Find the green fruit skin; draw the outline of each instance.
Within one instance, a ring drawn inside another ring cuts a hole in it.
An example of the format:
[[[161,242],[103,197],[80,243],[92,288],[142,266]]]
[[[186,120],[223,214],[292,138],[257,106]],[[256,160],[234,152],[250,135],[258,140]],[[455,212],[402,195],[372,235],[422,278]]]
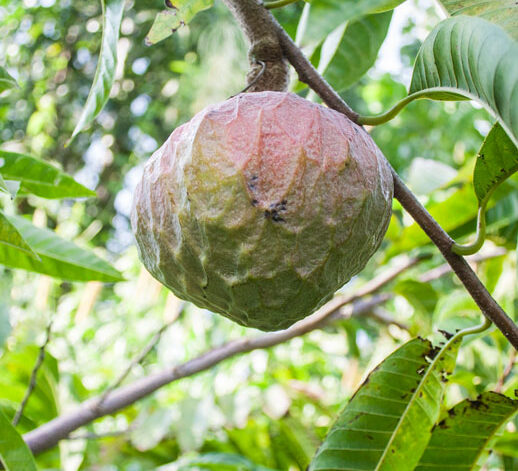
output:
[[[229,318],[240,324],[268,331],[284,329],[315,311],[333,296],[334,292],[362,269],[381,243],[390,219],[393,190],[392,176],[387,162],[368,134],[341,114],[290,93],[278,92],[245,93],[201,111],[192,120],[176,129],[146,164],[142,179],[136,189],[131,220],[141,260],[152,275],[181,298]]]

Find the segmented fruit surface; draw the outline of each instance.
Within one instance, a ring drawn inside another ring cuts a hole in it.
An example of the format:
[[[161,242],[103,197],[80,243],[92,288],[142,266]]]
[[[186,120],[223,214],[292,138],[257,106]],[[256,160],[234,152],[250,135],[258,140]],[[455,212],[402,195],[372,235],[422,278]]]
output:
[[[242,324],[264,330],[284,329],[313,312],[330,298],[336,290],[362,269],[381,243],[390,219],[393,189],[391,173],[385,159],[369,135],[343,115],[290,93],[278,92],[245,93],[207,108],[176,130],[148,161],[134,197],[132,224],[142,262],[151,273],[178,296]]]

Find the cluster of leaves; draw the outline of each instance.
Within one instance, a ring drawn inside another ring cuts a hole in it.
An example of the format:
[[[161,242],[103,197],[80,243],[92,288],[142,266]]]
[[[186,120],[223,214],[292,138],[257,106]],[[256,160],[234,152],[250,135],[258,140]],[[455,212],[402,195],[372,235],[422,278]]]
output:
[[[133,184],[119,177],[138,165],[174,127],[209,102],[223,99],[239,89],[246,65],[244,45],[224,8],[205,0],[183,0],[142,10],[131,2],[107,0],[100,3],[26,1],[28,8],[0,1],[4,37],[13,38],[13,50],[5,55],[7,71],[0,69],[0,88],[9,91],[0,98],[0,131],[6,150],[0,151],[0,188],[4,210],[0,214],[0,263],[7,268],[0,274],[11,312],[0,303],[0,345],[3,349],[0,407],[0,457],[6,469],[36,469],[32,458],[19,435],[51,420],[66,405],[102,392],[160,323],[162,314],[171,315],[175,299],[140,270],[133,249],[119,255],[116,265],[126,278],[95,254],[14,213],[48,215],[52,229],[72,224],[78,242],[123,249],[117,227],[127,234],[127,207],[121,203]],[[39,468],[95,469],[228,470],[325,470],[376,469],[380,470],[479,469],[491,447],[499,452],[488,461],[490,469],[514,470],[517,460],[516,418],[498,440],[495,436],[516,412],[517,402],[509,397],[518,384],[505,362],[508,347],[499,332],[465,345],[453,375],[461,334],[438,350],[420,338],[408,341],[411,334],[430,335],[437,326],[453,330],[479,314],[475,305],[450,278],[418,282],[422,267],[395,283],[387,310],[408,329],[382,328],[372,319],[350,319],[255,356],[234,359],[212,371],[185,380],[89,428],[100,440],[80,437],[38,457]],[[398,98],[402,100],[383,116],[362,118],[366,124],[379,124],[419,97],[445,100],[476,99],[484,108],[475,110],[465,104],[415,102],[388,124],[372,130],[376,141],[444,228],[457,238],[471,236],[489,206],[484,226],[493,242],[514,251],[518,234],[517,117],[518,54],[515,5],[506,0],[487,2],[446,0],[442,3],[452,17],[439,22],[419,47],[409,49],[409,58],[415,61],[408,95],[396,76],[366,77],[386,37],[397,0],[314,0],[301,5],[295,3],[275,13],[331,85],[362,113],[379,112]],[[136,373],[186,360],[225,339],[245,334],[244,330],[190,306],[169,330],[161,343]],[[396,264],[403,253],[427,251],[428,240],[415,223],[408,222],[396,204],[386,243],[375,261]],[[509,314],[515,311],[516,287],[506,283],[517,265],[511,252],[487,262],[478,272]],[[38,351],[43,314],[53,318],[56,333],[17,431],[9,424],[23,398]],[[406,340],[372,372],[323,439],[344,397],[350,396],[366,371]],[[20,268],[70,281],[92,281],[86,285],[63,283],[9,268]],[[376,271],[374,262],[346,289],[353,290]],[[95,196],[76,179],[96,188],[98,198],[71,203],[69,199]],[[309,99],[317,99],[303,84],[295,83],[293,89]],[[473,122],[487,123],[487,135],[478,152],[482,139]],[[504,395],[485,392],[499,381]],[[440,262],[434,256],[420,266],[431,269]],[[118,282],[108,291],[97,281]],[[62,205],[52,206],[54,199],[66,199]],[[217,84],[207,77],[224,76]],[[75,180],[48,160],[76,176]],[[165,39],[161,46],[144,47]],[[498,120],[491,128],[489,114]],[[218,54],[225,40],[225,55]]]

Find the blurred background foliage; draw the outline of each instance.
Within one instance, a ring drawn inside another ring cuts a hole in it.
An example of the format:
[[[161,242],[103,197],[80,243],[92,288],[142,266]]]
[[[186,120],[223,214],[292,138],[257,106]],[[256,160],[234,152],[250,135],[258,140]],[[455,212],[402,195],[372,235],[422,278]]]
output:
[[[57,201],[30,196],[17,198],[14,203],[2,196],[2,205],[20,213],[32,215],[33,222],[102,255],[124,274],[126,281],[115,283],[72,283],[0,266],[0,408],[11,418],[23,397],[47,324],[52,320],[52,334],[45,361],[19,429],[23,432],[42,424],[81,401],[105,390],[164,323],[171,324],[149,356],[133,369],[127,381],[187,360],[227,340],[255,333],[191,305],[183,306],[139,265],[128,222],[132,193],[145,161],[175,128],[205,106],[236,94],[245,84],[247,45],[227,10],[218,2],[168,39],[149,48],[143,40],[163,2],[127,1],[118,46],[119,64],[109,102],[93,124],[65,148],[86,99],[95,71],[101,36],[101,10],[99,2],[79,0],[0,0],[0,63],[15,77],[20,87],[0,94],[0,148],[25,153],[55,164],[97,193],[97,198]],[[426,246],[427,240],[395,202],[393,219],[383,247],[362,273],[343,288],[347,292],[413,254],[431,252],[433,256],[397,279],[389,288],[394,295],[384,306],[383,315],[401,326],[369,316],[344,320],[278,347],[233,358],[204,373],[173,384],[117,414],[97,421],[37,459],[40,469],[123,471],[185,469],[186,458],[197,453],[227,453],[240,456],[234,469],[253,469],[250,463],[277,470],[303,471],[334,417],[371,368],[404,341],[417,334],[439,340],[438,327],[452,331],[479,317],[479,310],[450,273],[431,282],[418,281],[421,274],[441,264],[437,251]],[[416,101],[391,122],[372,130],[372,135],[391,163],[455,238],[473,235],[477,205],[471,186],[473,159],[492,123],[488,113],[472,104]],[[375,66],[353,87],[339,91],[353,108],[363,114],[378,114],[406,95],[412,63],[421,42],[442,13],[426,0],[410,0],[396,9],[389,33]],[[489,252],[501,245],[506,253],[477,265],[478,274],[507,312],[516,315],[516,245],[518,222],[518,179],[512,177],[495,193],[488,216]],[[516,369],[509,369],[512,350],[499,332],[470,342],[461,350],[459,364],[447,392],[448,405],[492,387],[509,392],[518,387]],[[512,470],[518,456],[517,422],[509,424],[498,452],[492,456],[487,470]],[[302,6],[297,3],[275,13],[293,36]],[[228,469],[197,464],[187,469]],[[304,97],[308,90],[293,84]]]

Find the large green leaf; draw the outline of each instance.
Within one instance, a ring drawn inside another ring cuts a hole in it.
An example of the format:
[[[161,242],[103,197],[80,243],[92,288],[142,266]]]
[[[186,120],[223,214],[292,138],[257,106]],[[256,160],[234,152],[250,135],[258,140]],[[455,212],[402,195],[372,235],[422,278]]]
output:
[[[518,150],[501,126],[497,122],[493,127],[488,134],[478,154],[473,176],[473,180],[475,192],[480,205],[484,204],[491,194],[493,189],[518,170]]]
[[[326,38],[322,45],[318,70],[338,92],[351,86],[365,74],[372,66],[377,58],[378,52],[386,36],[392,15],[391,11],[383,13],[368,15],[353,21],[342,24]]]
[[[480,18],[460,15],[441,21],[425,40],[416,59],[410,89],[410,96],[422,98],[444,98],[444,94],[460,94],[468,98],[476,100],[485,106],[500,122],[517,147],[518,144],[518,44],[499,26]]]
[[[121,274],[109,264],[90,251],[83,249],[60,237],[50,230],[38,228],[22,217],[8,216],[9,220],[16,228],[40,259],[40,261],[15,248],[0,245],[0,264],[15,268],[19,268],[45,274],[59,278],[74,281],[84,281],[97,280],[110,282],[122,280]]]
[[[297,42],[303,47],[314,47],[320,43],[334,30],[345,22],[354,20],[371,13],[379,13],[393,8],[405,0],[313,0],[305,6],[297,31]]]
[[[516,40],[518,40],[518,8],[515,0],[439,0],[450,15],[462,15],[477,16],[493,23],[497,24],[503,28]]]
[[[37,255],[33,251],[24,239],[16,228],[7,218],[1,211],[0,214],[0,246],[4,245],[7,247],[16,249],[26,253],[28,255],[33,258],[38,259]]]
[[[430,342],[420,338],[409,341],[389,356],[373,371],[348,404],[329,433],[310,466],[310,471],[346,471],[350,470],[375,471],[413,471],[430,438],[432,428],[438,419],[446,376],[453,371],[461,338],[455,335],[438,353]]]
[[[488,455],[488,447],[498,431],[518,410],[518,401],[493,392],[485,392],[474,401],[464,400],[449,411],[448,416],[434,428],[430,441],[415,471],[456,471],[461,469],[467,471],[479,470],[483,460]]]
[[[3,465],[6,471],[36,471],[37,469],[33,456],[22,438],[0,410],[0,461]]]
[[[31,193],[44,198],[61,198],[84,197],[95,196],[95,193],[77,182],[71,177],[52,165],[28,155],[21,154],[10,152],[0,150],[0,174],[9,180],[16,180],[21,182],[20,191],[27,193]]]
[[[17,83],[11,75],[2,67],[0,67],[0,93],[8,89],[17,87]]]
[[[275,470],[254,464],[246,458],[242,456],[228,453],[208,453],[192,458],[184,458],[175,463],[176,465],[175,469],[178,471],[195,471],[202,470],[225,471],[275,471]]]
[[[125,0],[101,0],[103,12],[103,25],[101,45],[95,76],[86,102],[81,115],[68,143],[87,125],[95,118],[102,109],[107,101],[114,81],[117,62],[117,46],[124,7]]]
[[[153,24],[146,37],[146,45],[152,45],[165,39],[170,36],[181,26],[189,23],[198,12],[213,6],[214,0],[174,0],[174,9],[169,9],[159,12],[156,16]]]

